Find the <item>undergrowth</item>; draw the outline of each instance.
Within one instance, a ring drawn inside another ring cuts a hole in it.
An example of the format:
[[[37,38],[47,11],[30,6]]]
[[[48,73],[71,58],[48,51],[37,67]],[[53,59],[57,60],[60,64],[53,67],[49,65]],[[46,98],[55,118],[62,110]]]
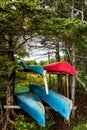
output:
[[[47,122],[46,127],[44,127],[40,126],[37,122],[30,118],[29,119],[24,117],[24,115],[19,115],[18,118],[17,117],[14,121],[14,126],[10,126],[13,127],[15,126],[15,129],[18,130],[50,130],[51,126],[55,123],[52,121]]]

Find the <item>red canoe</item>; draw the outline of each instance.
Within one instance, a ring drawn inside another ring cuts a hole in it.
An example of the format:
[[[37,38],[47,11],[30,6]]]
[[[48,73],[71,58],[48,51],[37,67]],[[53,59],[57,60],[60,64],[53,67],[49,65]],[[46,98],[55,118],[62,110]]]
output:
[[[54,72],[57,73],[55,72],[65,73],[74,74],[78,74],[78,71],[72,66],[67,62],[65,61],[63,62],[57,62],[43,66],[46,71],[49,72]]]

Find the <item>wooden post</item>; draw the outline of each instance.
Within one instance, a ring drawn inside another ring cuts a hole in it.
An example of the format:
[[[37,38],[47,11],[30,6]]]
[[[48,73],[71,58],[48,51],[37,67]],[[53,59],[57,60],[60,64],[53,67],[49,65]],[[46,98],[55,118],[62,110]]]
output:
[[[69,99],[69,78],[68,80],[69,75],[67,73],[66,76],[66,95]]]

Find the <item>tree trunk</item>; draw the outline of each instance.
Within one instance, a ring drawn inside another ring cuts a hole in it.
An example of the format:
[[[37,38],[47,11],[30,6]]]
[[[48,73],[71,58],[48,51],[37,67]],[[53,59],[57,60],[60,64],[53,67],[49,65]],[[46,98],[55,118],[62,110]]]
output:
[[[60,40],[59,39],[59,35],[56,39],[56,44],[55,42],[56,46],[56,53],[55,58],[56,56],[56,61],[60,61],[60,57],[59,50],[59,44]]]
[[[76,76],[72,75],[72,79],[71,90],[71,99],[73,103],[73,107],[75,104],[75,77]],[[74,68],[75,66],[75,46],[73,42],[72,47],[72,64]],[[72,116],[74,119],[75,114],[75,110],[73,108],[72,112]]]
[[[63,88],[62,79],[62,75],[60,74],[57,75],[58,79],[58,92],[62,94],[64,93]]]
[[[51,74],[49,74],[49,85],[51,89]],[[48,64],[50,64],[50,52],[48,52]]]
[[[8,82],[7,86],[6,95],[6,105],[13,105],[14,103],[14,90],[15,76],[15,71],[13,68],[11,71],[9,67],[9,72],[7,82]],[[12,41],[10,37],[8,37],[7,42],[8,40],[7,44],[8,42],[8,51],[7,55],[8,57],[8,61],[9,63],[13,63],[14,61],[14,54],[12,46]],[[5,113],[6,120],[3,130],[6,130],[7,128],[7,124],[8,126],[7,122],[11,121],[10,116],[12,112],[12,109],[7,108],[6,111],[6,115]]]
[[[59,48],[59,42],[60,42],[59,38],[60,40],[59,36],[57,36],[55,44],[56,44],[56,53],[55,58],[56,56],[56,61],[58,61],[59,63],[60,59]],[[62,88],[61,84],[62,83],[61,79],[62,81],[61,76],[60,74],[57,75],[58,83],[58,92],[61,93],[62,93],[62,92],[61,86]]]
[[[14,103],[14,84],[15,76],[15,72],[13,70],[11,74],[10,75],[10,79],[9,77],[8,84],[6,94],[6,105],[13,105]],[[6,114],[7,112],[6,116],[6,120],[9,120],[10,119],[10,115],[12,111],[11,109],[6,109]]]

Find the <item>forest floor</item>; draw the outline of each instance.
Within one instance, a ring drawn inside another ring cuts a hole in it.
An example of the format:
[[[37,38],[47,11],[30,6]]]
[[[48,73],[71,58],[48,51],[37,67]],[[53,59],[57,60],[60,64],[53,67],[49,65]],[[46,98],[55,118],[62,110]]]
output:
[[[54,118],[55,122],[56,123],[52,126],[51,130],[55,129],[56,130],[71,130],[76,126],[78,125],[86,122],[87,124],[87,94],[79,93],[76,94],[76,100],[75,98],[76,102],[77,103],[75,103],[77,107],[76,111],[75,112],[75,118],[72,118],[70,122],[70,125],[66,125],[66,123],[64,123],[64,119],[59,115],[56,113]]]

